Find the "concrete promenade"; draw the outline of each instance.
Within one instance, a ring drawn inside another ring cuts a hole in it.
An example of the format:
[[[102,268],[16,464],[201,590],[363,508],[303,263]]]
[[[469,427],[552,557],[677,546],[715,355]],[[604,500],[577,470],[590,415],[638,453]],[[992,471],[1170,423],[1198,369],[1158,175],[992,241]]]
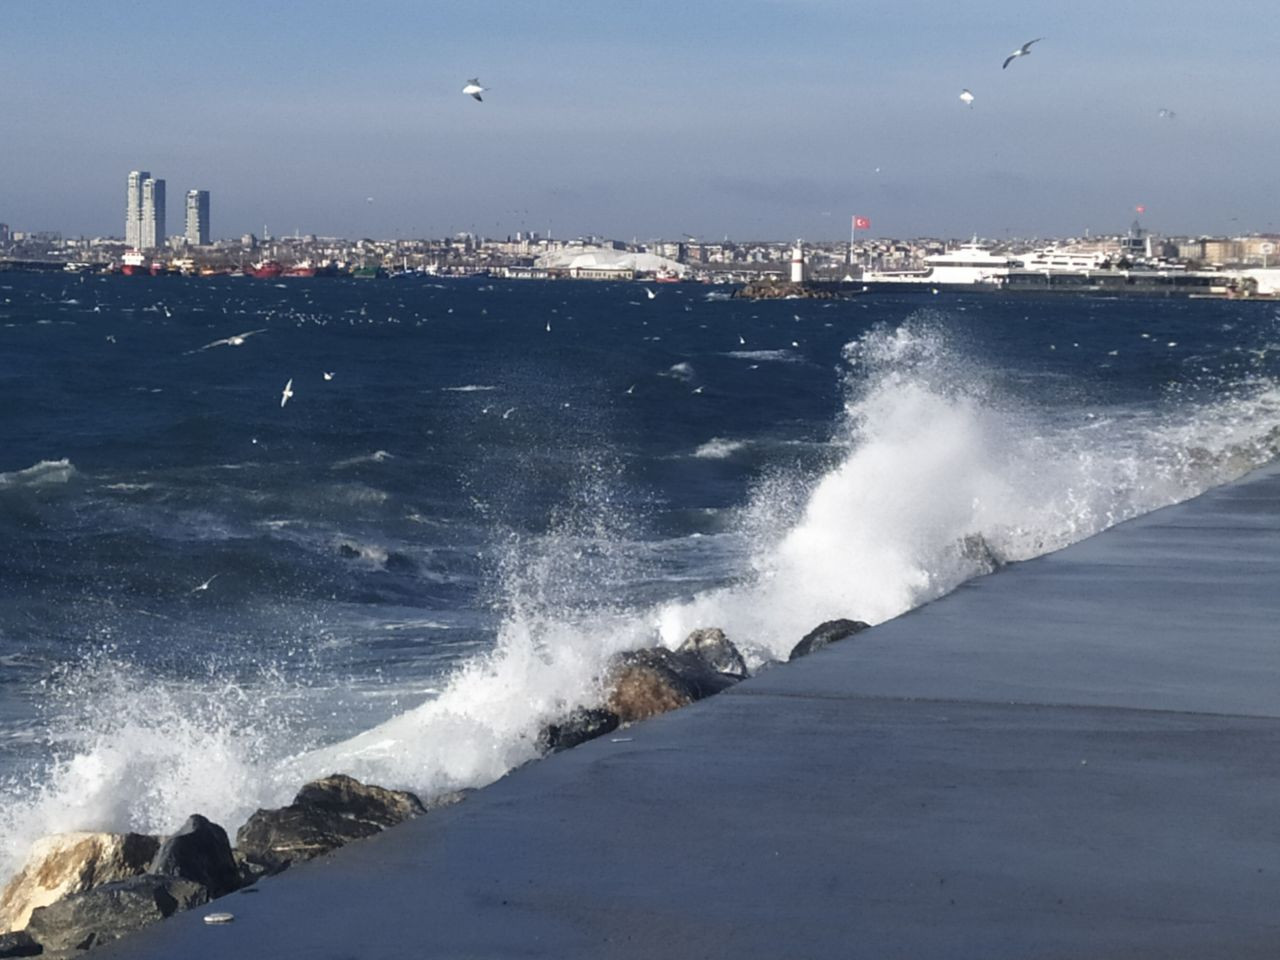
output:
[[[1076,546],[972,582],[941,600],[714,698],[613,735],[519,770],[466,801],[168,921],[92,955],[140,960],[463,958],[1009,958],[1271,958],[1280,957],[1280,464],[1189,502],[1130,521]],[[227,910],[237,919],[217,928],[200,922],[204,913]]]

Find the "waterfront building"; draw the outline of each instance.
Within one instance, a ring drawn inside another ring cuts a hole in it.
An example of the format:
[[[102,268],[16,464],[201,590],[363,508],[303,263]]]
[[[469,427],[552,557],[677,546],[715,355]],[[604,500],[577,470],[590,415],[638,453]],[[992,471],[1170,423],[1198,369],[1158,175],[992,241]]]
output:
[[[10,243],[10,229],[8,224],[0,223],[0,245]]]
[[[140,249],[142,241],[142,197],[144,181],[151,180],[150,172],[134,170],[128,174],[127,189],[125,237],[126,246],[131,249]]]
[[[187,242],[192,245],[207,246],[210,242],[209,211],[209,191],[192,189],[187,192],[186,199],[186,213],[185,234]]]
[[[154,249],[164,245],[166,237],[166,211],[165,180],[148,177],[142,181],[141,233],[139,247],[143,249]]]

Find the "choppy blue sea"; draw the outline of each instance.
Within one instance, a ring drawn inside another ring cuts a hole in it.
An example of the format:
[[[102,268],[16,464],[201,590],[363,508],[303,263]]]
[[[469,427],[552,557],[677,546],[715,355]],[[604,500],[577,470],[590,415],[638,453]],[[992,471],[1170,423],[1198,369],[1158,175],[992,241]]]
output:
[[[814,624],[838,615],[878,622],[944,593],[980,570],[959,543],[978,534],[1003,561],[1023,560],[1239,476],[1280,451],[1280,310],[1275,303],[973,295],[873,295],[842,301],[737,302],[702,286],[556,282],[84,278],[0,273],[0,877],[11,871],[37,835],[71,828],[170,831],[198,811],[234,830],[255,807],[285,803],[304,780],[337,770],[425,795],[489,782],[533,756],[539,725],[597,694],[601,663],[617,649],[680,641],[693,627],[722,626],[755,665],[780,657]]]

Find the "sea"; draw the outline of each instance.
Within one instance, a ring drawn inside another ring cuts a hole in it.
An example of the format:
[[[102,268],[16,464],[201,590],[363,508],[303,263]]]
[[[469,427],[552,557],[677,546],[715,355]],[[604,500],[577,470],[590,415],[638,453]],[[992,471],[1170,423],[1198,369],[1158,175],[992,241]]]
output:
[[[14,872],[38,836],[66,830],[172,831],[196,811],[234,831],[256,808],[284,805],[306,780],[336,772],[430,797],[487,784],[538,756],[537,731],[575,706],[599,701],[604,662],[619,650],[679,643],[695,627],[722,627],[756,670],[771,669],[812,626],[837,616],[881,623],[1002,564],[1023,561],[1239,477],[1280,454],[1280,306],[1273,302],[937,293],[868,294],[837,301],[743,301],[708,285],[473,279],[126,278],[0,273],[0,881]]]

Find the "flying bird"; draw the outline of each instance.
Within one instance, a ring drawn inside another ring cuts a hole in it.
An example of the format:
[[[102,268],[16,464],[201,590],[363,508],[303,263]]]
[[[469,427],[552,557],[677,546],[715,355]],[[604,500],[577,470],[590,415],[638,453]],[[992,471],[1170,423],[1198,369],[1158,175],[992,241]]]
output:
[[[220,575],[215,573],[215,574],[202,583],[193,588],[188,592],[193,593],[207,591],[214,580]]]
[[[248,337],[264,332],[268,328],[257,329],[233,335],[229,337],[213,341],[199,348],[199,350],[206,350],[221,345],[238,346],[242,345]]]
[[[462,89],[463,93],[471,96],[478,101],[483,102],[480,94],[488,89],[480,85],[478,78],[471,78]]]
[[[645,292],[649,300],[656,299],[657,293],[645,286]]]
[[[971,108],[975,98],[971,91],[967,89],[963,89],[959,97],[965,104]]]
[[[1016,50],[1007,57],[1002,65],[1002,69],[1006,69],[1013,60],[1021,56],[1027,55],[1031,52],[1030,47],[1035,43],[1045,38],[1037,38],[1023,44],[1020,48]]]
[[[323,375],[323,379],[326,381],[331,381],[335,375],[334,372],[322,371]]]
[[[292,378],[290,378],[283,389],[281,397],[281,409],[285,406],[289,399],[293,396],[292,383]]]

